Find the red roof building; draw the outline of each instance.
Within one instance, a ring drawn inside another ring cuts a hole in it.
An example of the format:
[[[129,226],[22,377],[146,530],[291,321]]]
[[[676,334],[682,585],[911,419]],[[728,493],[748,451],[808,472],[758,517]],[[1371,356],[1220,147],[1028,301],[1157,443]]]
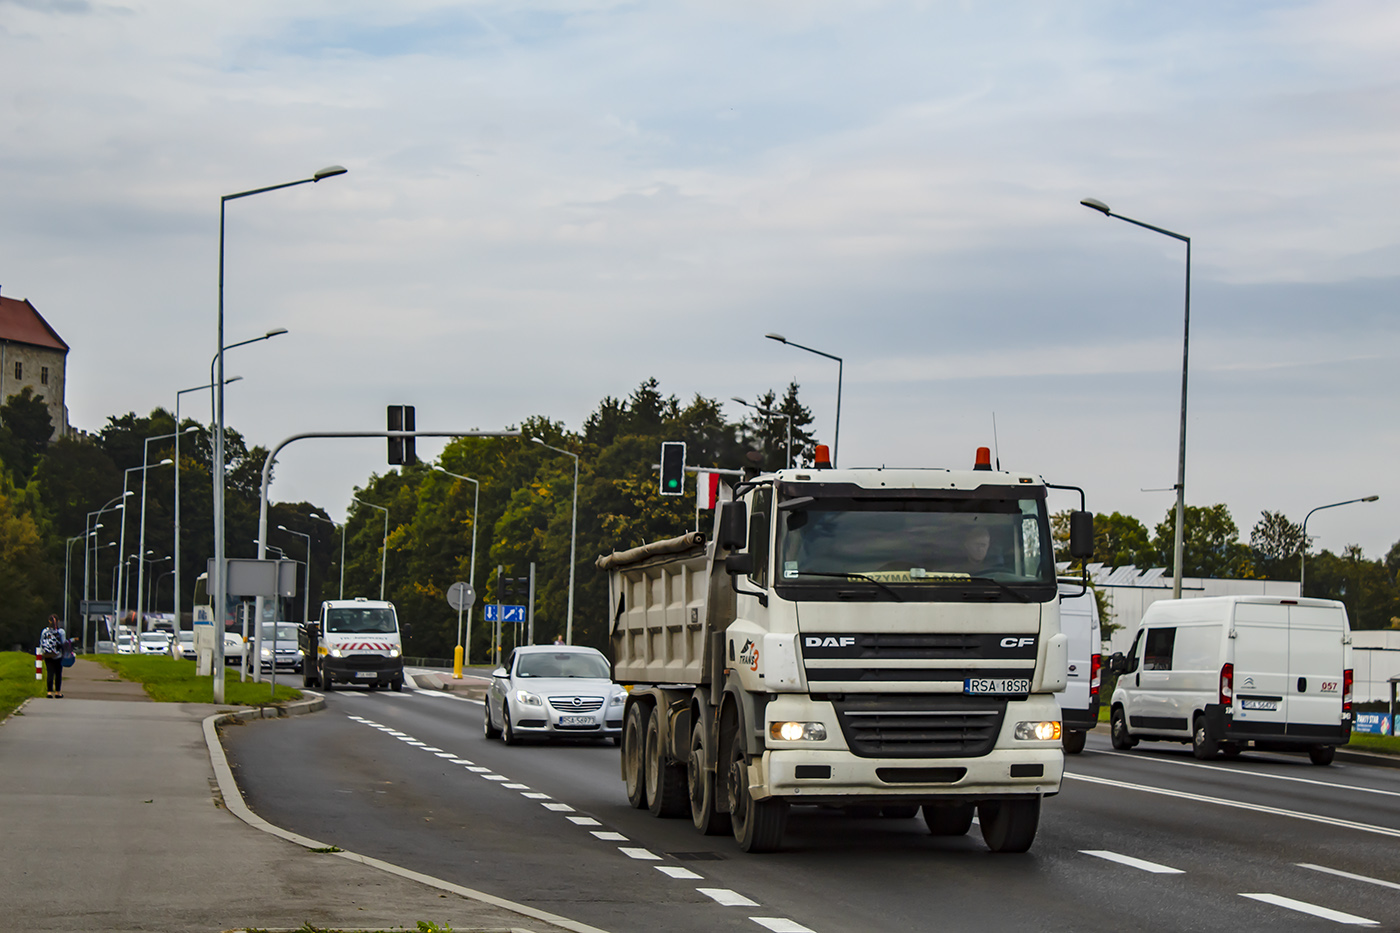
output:
[[[66,377],[66,357],[70,348],[28,300],[0,296],[0,400],[7,400],[28,386],[36,396],[42,396],[48,407],[54,426],[53,438],[66,436],[69,432],[65,395]]]

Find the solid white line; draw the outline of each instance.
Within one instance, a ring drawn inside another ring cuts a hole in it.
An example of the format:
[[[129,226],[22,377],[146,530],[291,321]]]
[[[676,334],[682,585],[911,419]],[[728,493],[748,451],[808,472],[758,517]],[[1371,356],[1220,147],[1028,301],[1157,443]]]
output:
[[[1334,782],[1232,768],[1198,762],[1181,761],[1169,758],[1146,757],[1117,751],[1099,750],[1097,754],[1126,757],[1134,757],[1141,761],[1150,761],[1223,772],[1233,775],[1270,779],[1356,792],[1396,797],[1400,797],[1400,792],[1373,788],[1363,787]]]
[[[674,879],[693,880],[701,879],[703,876],[688,869],[682,867],[659,865],[654,867],[659,871]]]
[[[660,860],[660,857],[643,848],[635,847],[619,847],[619,851],[631,858],[641,860]]]
[[[1086,854],[1149,872],[1161,874],[1183,874],[1182,870],[1172,868],[1167,866],[1106,850],[1079,850],[1084,854]]]
[[[1309,863],[1294,863],[1301,867],[1349,879],[1400,890],[1400,883],[1383,880]]]
[[[1198,802],[1209,803],[1227,807],[1287,817],[1387,836],[1400,839],[1400,830],[1302,812],[1171,790],[1077,774],[1065,773],[1063,778]]]
[[[750,920],[776,933],[815,933],[811,929],[787,918],[749,917]]]
[[[1264,893],[1241,893],[1240,896],[1284,908],[1349,925],[1374,926],[1378,925],[1377,921],[1370,920],[1365,918],[1277,895]]]
[[[758,903],[730,889],[718,888],[696,888],[698,892],[711,898],[722,906],[759,906]]]
[[[418,689],[413,691],[416,695],[422,695],[437,698],[447,698],[448,694],[444,693],[446,692],[422,689]]]
[[[629,841],[627,837],[620,833],[612,831],[592,831],[591,835],[603,841]]]

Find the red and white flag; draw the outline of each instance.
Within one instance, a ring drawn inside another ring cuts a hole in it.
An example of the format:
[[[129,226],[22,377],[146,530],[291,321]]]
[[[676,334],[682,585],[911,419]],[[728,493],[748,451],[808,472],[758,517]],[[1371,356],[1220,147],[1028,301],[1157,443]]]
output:
[[[700,471],[697,475],[697,509],[713,509],[718,501],[720,481],[720,473]]]

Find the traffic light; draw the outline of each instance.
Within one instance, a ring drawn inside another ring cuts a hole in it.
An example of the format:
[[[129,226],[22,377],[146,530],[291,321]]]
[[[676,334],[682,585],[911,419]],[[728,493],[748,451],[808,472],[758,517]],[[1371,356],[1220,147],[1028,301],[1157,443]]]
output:
[[[507,605],[518,605],[525,604],[529,595],[529,576],[521,577],[504,577],[500,578],[501,592],[501,603]]]
[[[388,464],[393,465],[413,464],[417,462],[414,437],[402,438],[389,437],[388,442]],[[416,431],[415,406],[391,405],[387,407],[387,431]]]
[[[684,482],[686,447],[685,442],[663,442],[660,463],[660,495],[679,496],[684,494]]]

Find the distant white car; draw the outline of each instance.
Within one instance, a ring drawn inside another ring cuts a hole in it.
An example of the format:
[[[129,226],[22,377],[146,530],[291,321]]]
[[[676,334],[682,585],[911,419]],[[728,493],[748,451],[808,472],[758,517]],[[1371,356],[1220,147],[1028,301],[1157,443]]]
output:
[[[162,631],[147,631],[138,636],[139,653],[145,655],[169,654],[170,648],[170,634]]]
[[[194,635],[193,631],[182,629],[178,634],[179,652],[179,656],[188,660],[197,660],[197,654],[194,643]]]
[[[225,632],[224,639],[224,660],[225,666],[237,666],[241,664],[246,652],[246,646],[240,635],[230,632]]]
[[[118,634],[116,642],[116,654],[134,654],[138,653],[138,648],[135,636],[128,634]]]

